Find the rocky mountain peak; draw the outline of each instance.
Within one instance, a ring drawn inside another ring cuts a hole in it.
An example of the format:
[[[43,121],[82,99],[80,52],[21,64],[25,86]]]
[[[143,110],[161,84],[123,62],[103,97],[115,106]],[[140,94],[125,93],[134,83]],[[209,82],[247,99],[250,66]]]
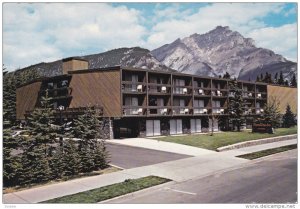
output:
[[[283,57],[270,50],[262,48],[257,48],[253,39],[242,36],[239,32],[231,30],[228,26],[218,26],[204,34],[199,34],[195,33],[182,39],[178,39],[171,43],[158,48],[152,51],[151,52],[157,60],[169,67],[181,72],[209,76],[216,76],[225,74],[226,71],[233,77],[234,77],[246,80],[255,80],[259,70],[261,70],[263,66],[269,66],[278,63],[282,66],[282,62],[289,62]],[[269,71],[269,68],[264,67],[264,71]],[[290,62],[288,66],[294,66]],[[284,68],[289,69],[290,67]]]

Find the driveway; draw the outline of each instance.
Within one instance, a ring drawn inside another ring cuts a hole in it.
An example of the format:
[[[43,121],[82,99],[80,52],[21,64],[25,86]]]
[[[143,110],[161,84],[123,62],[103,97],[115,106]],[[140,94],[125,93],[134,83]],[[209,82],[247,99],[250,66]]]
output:
[[[155,164],[163,162],[171,161],[185,158],[192,157],[193,156],[179,154],[168,152],[160,151],[149,149],[129,146],[116,144],[107,143],[106,145],[108,150],[110,154],[110,163],[119,167],[126,169],[144,166]]]

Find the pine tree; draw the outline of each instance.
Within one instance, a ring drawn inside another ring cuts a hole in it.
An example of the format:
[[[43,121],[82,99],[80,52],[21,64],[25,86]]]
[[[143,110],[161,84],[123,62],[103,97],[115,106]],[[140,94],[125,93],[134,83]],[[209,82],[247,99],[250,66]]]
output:
[[[278,84],[278,73],[277,71],[274,77],[274,84]]]
[[[234,97],[231,97],[229,101],[229,109],[228,107],[229,113],[229,119],[235,127],[237,127],[238,132],[239,131],[241,130],[241,126],[245,123],[244,113],[246,104],[243,98],[242,90],[243,89],[239,88],[238,83],[237,81],[234,81],[229,84],[230,86],[230,88],[234,95]]]
[[[51,164],[52,176],[54,179],[59,178],[61,178],[75,175],[79,173],[80,161],[80,157],[77,151],[77,149],[75,145],[75,142],[71,140],[65,140],[62,146],[57,146],[51,159]]]
[[[98,145],[97,139],[99,139],[100,123],[99,117],[100,115],[97,109],[89,107],[90,108],[87,108],[83,115],[79,116],[78,119],[74,119],[74,125],[72,129],[72,133],[73,137],[78,138],[80,139],[79,143],[78,150],[80,157],[80,168],[81,172],[88,172],[93,170],[97,167],[95,164],[95,155],[96,149],[98,153],[97,147]]]
[[[232,78],[231,77],[230,74],[226,71],[224,75],[223,74],[223,78],[228,79]]]
[[[287,128],[291,128],[289,127],[294,126],[297,124],[295,115],[293,113],[291,110],[291,108],[289,104],[288,104],[286,108],[286,111],[284,115],[283,116],[283,126]]]
[[[256,82],[260,82],[260,78],[257,74]]]
[[[297,87],[297,80],[294,72],[291,82],[291,86],[293,87]]]
[[[284,80],[282,71],[280,71],[279,79],[278,80],[278,84],[280,85],[284,85]]]
[[[284,82],[284,86],[289,86],[289,84],[288,80],[285,80]]]
[[[260,119],[263,123],[270,124],[275,128],[279,127],[280,123],[281,117],[279,109],[280,102],[275,98],[274,97],[270,97],[268,100],[268,102],[264,108],[264,111]]]
[[[260,77],[260,81],[263,82],[264,80],[263,74],[261,73]]]
[[[51,179],[53,175],[51,173],[50,164],[51,166],[50,160],[51,152],[53,149],[53,145],[56,141],[55,142],[56,135],[56,131],[50,126],[53,122],[53,111],[51,108],[50,102],[51,98],[48,97],[48,93],[46,91],[46,96],[41,98],[41,107],[37,108],[31,113],[27,119],[27,129],[29,133],[29,137],[24,140],[23,145],[24,145],[22,157],[22,166],[23,164],[22,174],[20,178],[21,184],[36,183],[46,181]]]
[[[18,155],[12,155],[12,151],[17,149],[18,147],[18,138],[12,136],[12,131],[9,129],[4,129],[3,132],[3,184],[5,187],[8,186],[13,186],[19,183],[19,177],[20,173],[21,165],[20,159]]]

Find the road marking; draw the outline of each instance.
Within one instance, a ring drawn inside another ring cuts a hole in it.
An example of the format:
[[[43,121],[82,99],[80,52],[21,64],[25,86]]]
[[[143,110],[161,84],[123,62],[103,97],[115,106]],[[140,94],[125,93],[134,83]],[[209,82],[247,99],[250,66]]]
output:
[[[164,189],[175,191],[173,192],[175,192],[187,194],[193,195],[197,195],[197,193],[195,193],[184,191],[173,189],[167,187],[167,188]]]

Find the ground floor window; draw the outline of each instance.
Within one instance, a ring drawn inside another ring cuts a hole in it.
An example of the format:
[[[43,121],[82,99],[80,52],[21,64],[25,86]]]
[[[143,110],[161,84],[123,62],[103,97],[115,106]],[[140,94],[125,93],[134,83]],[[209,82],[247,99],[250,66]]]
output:
[[[156,136],[161,135],[161,133],[160,120],[147,120],[146,123],[146,136]]]
[[[171,119],[170,122],[170,132],[171,136],[173,134],[182,134],[182,119]]]
[[[191,129],[191,133],[196,133],[201,132],[201,127],[202,129],[201,124],[201,119],[191,119],[190,122]]]

